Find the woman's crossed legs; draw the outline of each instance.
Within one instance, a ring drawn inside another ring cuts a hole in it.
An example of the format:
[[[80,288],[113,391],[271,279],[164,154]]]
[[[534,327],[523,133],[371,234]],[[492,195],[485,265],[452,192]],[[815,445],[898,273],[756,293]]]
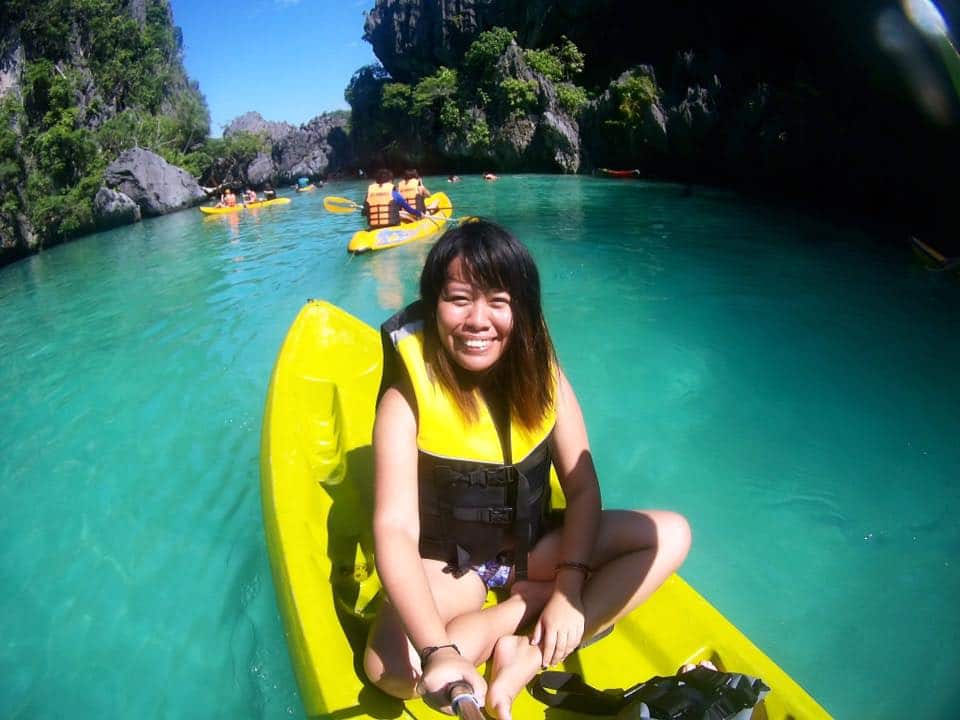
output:
[[[530,552],[527,581],[513,583],[510,597],[494,606],[482,609],[487,590],[477,574],[470,572],[458,579],[443,571],[444,562],[424,559],[424,567],[437,609],[446,625],[448,637],[475,666],[493,657],[490,686],[485,700],[488,712],[502,720],[509,720],[513,699],[542,666],[541,648],[516,632],[536,619],[552,593],[555,568],[560,559],[560,530],[546,535]],[[683,563],[690,546],[690,528],[684,517],[670,511],[639,511],[609,510],[602,512],[596,545],[589,563],[594,570],[582,589],[586,640],[598,635],[643,602]],[[420,676],[420,660],[406,636],[394,608],[386,601],[370,632],[363,665],[370,681],[386,692],[401,699],[417,696],[416,686]]]

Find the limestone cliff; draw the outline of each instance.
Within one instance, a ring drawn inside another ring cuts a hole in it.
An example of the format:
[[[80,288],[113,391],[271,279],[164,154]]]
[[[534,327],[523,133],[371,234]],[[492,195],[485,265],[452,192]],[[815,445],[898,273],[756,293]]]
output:
[[[951,77],[960,77],[960,60],[947,39],[923,34],[905,4],[891,0],[859,0],[855,2],[770,3],[754,0],[734,4],[692,0],[656,4],[619,0],[378,0],[366,19],[365,33],[391,82],[416,84],[445,67],[461,70],[470,46],[481,33],[499,25],[514,31],[518,46],[539,50],[567,37],[582,51],[586,62],[578,81],[592,98],[573,119],[579,127],[580,167],[635,167],[648,176],[724,184],[882,215],[916,228],[957,229],[946,208],[960,156],[960,97]],[[459,167],[442,132],[430,139],[421,133],[406,145],[426,161]],[[956,2],[938,3],[950,28],[960,22]],[[383,147],[363,146],[358,153],[382,153]],[[490,125],[492,136],[503,128]]]
[[[96,228],[102,211],[107,225],[136,214],[127,212],[128,202],[114,193],[100,193],[107,167],[124,149],[153,146],[169,161],[186,164],[208,135],[209,120],[205,102],[197,87],[189,82],[182,64],[180,31],[174,25],[168,0],[14,0],[0,4],[0,250],[0,264]]]
[[[341,111],[321,114],[299,127],[283,122],[266,121],[258,112],[249,112],[233,120],[224,130],[224,137],[230,137],[242,132],[262,136],[266,141],[266,148],[248,164],[238,170],[237,180],[260,188],[264,183],[283,184],[291,182],[302,176],[317,177],[338,172],[354,164],[352,146],[346,129],[349,122],[348,114]]]

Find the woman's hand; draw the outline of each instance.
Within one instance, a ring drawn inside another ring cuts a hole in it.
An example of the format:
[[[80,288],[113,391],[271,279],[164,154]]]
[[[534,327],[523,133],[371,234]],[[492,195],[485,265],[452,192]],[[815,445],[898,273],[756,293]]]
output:
[[[579,592],[567,592],[556,590],[542,612],[531,637],[531,644],[540,646],[544,668],[559,664],[581,644],[585,625],[583,604]]]
[[[458,682],[466,682],[473,690],[474,695],[482,706],[487,690],[486,682],[469,660],[460,656],[457,652],[451,649],[446,649],[435,652],[428,658],[420,680],[417,685],[417,691],[428,705],[448,714],[453,714],[449,701],[449,691],[452,685]]]

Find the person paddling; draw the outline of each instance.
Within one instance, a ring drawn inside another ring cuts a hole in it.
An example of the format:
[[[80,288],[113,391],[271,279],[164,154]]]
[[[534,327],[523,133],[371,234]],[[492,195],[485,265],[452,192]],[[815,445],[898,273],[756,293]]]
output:
[[[421,217],[422,213],[410,205],[406,201],[391,181],[392,173],[383,167],[375,172],[375,182],[369,185],[361,213],[367,217],[370,230],[397,225],[401,223],[401,209],[408,213],[410,217],[417,218]]]
[[[228,186],[224,191],[219,202],[214,207],[234,207],[237,203],[237,199],[232,190]]]
[[[407,204],[414,207],[421,213],[426,212],[425,199],[429,193],[425,186],[416,169],[407,169],[404,173],[404,179],[399,182],[397,186],[398,191]]]

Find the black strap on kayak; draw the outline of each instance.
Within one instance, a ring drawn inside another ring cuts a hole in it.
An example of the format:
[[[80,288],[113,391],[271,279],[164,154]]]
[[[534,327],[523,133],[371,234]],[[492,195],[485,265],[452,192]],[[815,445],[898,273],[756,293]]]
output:
[[[579,675],[552,671],[541,673],[528,686],[529,693],[548,706],[594,715],[616,716],[622,720],[738,720],[750,717],[750,711],[770,690],[760,679],[737,673],[725,673],[698,666],[692,670],[668,677],[657,676],[624,690],[599,690],[585,683]]]
[[[534,698],[550,707],[556,707],[578,712],[597,715],[615,715],[628,703],[622,690],[599,690],[585,683],[578,674],[555,671],[546,671],[535,677],[528,686],[528,690]]]

